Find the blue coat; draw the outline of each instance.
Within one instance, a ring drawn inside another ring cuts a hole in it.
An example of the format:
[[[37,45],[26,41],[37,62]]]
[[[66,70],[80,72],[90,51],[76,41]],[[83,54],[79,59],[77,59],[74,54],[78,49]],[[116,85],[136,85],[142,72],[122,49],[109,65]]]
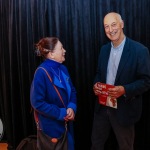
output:
[[[46,59],[38,68],[35,73],[34,78],[32,82],[30,94],[30,98],[31,104],[34,109],[38,111],[38,116],[40,123],[40,128],[47,134],[52,137],[59,137],[64,133],[65,129],[65,123],[64,118],[66,115],[66,108],[69,108],[72,108],[76,114],[77,105],[76,107],[77,100],[76,95],[76,91],[72,83],[68,72],[66,67],[62,64],[54,61],[52,60]],[[68,134],[69,140],[68,138],[69,143],[73,143],[69,145],[69,150],[73,150],[74,149],[73,142],[74,144],[73,137],[73,123],[69,121],[68,128]],[[59,68],[61,72],[61,76],[60,77],[62,81],[62,83],[61,84],[58,78],[53,71],[54,69],[55,71]],[[64,102],[66,107],[65,108],[60,99],[53,86],[53,84],[56,86]],[[50,82],[50,81],[44,70],[40,68],[41,67],[45,68],[51,77],[52,78],[52,82]]]
[[[141,115],[142,109],[142,94],[150,88],[150,57],[148,48],[141,44],[128,38],[126,38],[126,40],[118,68],[118,69],[115,81],[115,86],[120,85],[124,86],[125,90],[126,91],[125,96],[122,96],[117,100],[118,104],[118,108],[114,110],[116,114],[118,121],[123,125],[131,125],[138,121]],[[97,74],[95,79],[94,84],[97,82],[101,82],[106,83],[107,68],[109,56],[111,48],[111,43],[108,43],[102,47],[100,52],[98,65]],[[96,101],[96,111],[97,111],[103,106],[100,106]]]

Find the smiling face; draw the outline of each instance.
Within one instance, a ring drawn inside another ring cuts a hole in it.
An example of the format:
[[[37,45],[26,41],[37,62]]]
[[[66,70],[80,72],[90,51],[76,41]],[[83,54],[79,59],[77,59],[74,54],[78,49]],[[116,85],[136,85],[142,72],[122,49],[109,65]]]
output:
[[[119,45],[122,41],[124,38],[123,28],[124,26],[123,20],[122,20],[120,15],[116,13],[111,13],[107,14],[104,18],[104,27],[106,35],[112,42],[115,47]]]
[[[59,41],[58,41],[53,51],[48,53],[50,54],[49,55],[50,59],[52,59],[60,63],[64,62],[65,60],[65,55],[66,51],[63,47],[62,43]]]

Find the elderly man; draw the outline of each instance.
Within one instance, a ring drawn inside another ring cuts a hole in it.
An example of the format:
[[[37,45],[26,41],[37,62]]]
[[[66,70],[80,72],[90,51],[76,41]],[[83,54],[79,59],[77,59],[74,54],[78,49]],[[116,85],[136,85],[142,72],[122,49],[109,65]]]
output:
[[[104,150],[104,146],[107,139],[112,128],[118,143],[119,150],[133,150],[134,136],[134,125],[140,118],[142,110],[142,94],[150,88],[150,57],[148,48],[141,44],[125,36],[123,31],[124,23],[119,13],[112,12],[107,14],[104,18],[104,28],[106,35],[110,40],[110,42],[102,47],[100,51],[96,76],[94,82],[93,88],[95,95],[99,96],[102,92],[100,87],[99,89],[98,83],[102,83],[108,85],[112,85],[115,87],[107,89],[108,95],[112,101],[115,100],[117,101],[117,108],[114,108],[103,105],[96,101],[95,108],[93,126],[91,139],[92,141],[92,145],[91,150]]]

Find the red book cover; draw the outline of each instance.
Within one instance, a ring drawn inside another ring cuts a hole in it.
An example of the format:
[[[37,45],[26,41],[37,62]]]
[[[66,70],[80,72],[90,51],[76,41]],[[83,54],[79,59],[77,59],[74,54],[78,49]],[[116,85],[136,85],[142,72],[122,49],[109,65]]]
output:
[[[108,96],[108,89],[110,88],[114,88],[114,85],[105,84],[105,83],[98,82],[98,84],[97,82],[99,89],[100,87],[101,92],[102,93],[98,95],[99,103],[103,105],[115,108],[117,108],[117,100],[116,99],[112,99],[110,98],[112,97]]]

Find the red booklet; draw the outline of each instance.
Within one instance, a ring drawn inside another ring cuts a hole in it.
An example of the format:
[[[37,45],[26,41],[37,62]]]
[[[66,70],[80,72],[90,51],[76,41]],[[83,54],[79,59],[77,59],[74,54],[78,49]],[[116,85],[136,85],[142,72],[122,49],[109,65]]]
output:
[[[108,94],[108,89],[110,88],[114,88],[114,85],[105,84],[105,83],[98,82],[98,84],[97,82],[98,86],[102,92],[100,92],[102,93],[98,95],[99,102],[100,104],[114,108],[118,109],[117,108],[117,99],[111,99],[110,95],[109,97]]]

